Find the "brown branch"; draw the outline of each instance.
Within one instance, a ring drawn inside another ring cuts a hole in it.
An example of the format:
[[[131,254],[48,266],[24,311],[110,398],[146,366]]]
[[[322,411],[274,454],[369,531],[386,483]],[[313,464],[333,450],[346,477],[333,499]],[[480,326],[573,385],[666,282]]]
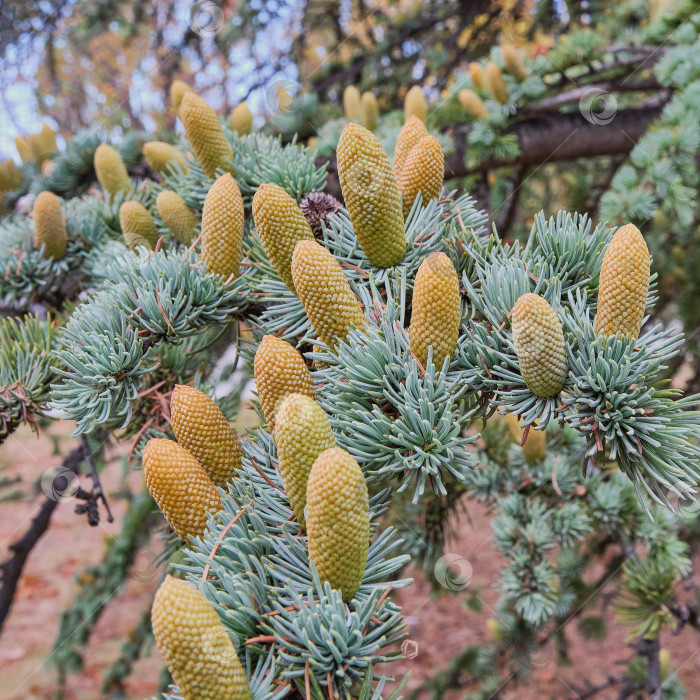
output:
[[[8,615],[16,593],[18,583],[29,555],[48,528],[52,514],[65,493],[71,487],[71,480],[68,473],[77,475],[81,464],[84,459],[83,445],[79,445],[67,456],[57,477],[52,484],[52,494],[47,497],[34,517],[28,530],[19,540],[8,547],[12,555],[0,567],[1,580],[2,584],[0,588],[0,631]]]

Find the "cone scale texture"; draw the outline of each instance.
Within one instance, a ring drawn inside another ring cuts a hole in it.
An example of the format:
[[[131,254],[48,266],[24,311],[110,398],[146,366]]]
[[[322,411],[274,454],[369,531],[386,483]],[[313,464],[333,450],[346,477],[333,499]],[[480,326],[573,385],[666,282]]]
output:
[[[156,201],[158,212],[161,218],[170,231],[174,234],[179,241],[185,245],[189,245],[195,237],[196,226],[197,222],[195,215],[180,196],[176,192],[165,190],[158,194]]]
[[[403,200],[403,207],[404,215],[408,214],[418,194],[421,193],[423,206],[433,199],[437,199],[442,188],[444,176],[444,155],[441,145],[435,137],[429,135],[423,137],[410,152],[402,169],[398,182],[398,188]]]
[[[521,374],[527,385],[534,394],[544,398],[553,396],[559,393],[564,385],[568,371],[565,343],[562,326],[554,310],[546,300],[534,293],[526,293],[519,298],[511,311],[513,341],[519,362]]]
[[[207,271],[227,278],[233,275],[237,276],[240,268],[244,227],[244,206],[240,190],[230,173],[225,173],[214,182],[206,196],[202,213],[202,240],[201,259],[207,263]]]
[[[243,668],[226,629],[212,606],[200,592],[191,584],[168,575],[160,586],[154,598],[151,615],[153,631],[157,645],[173,678],[185,700],[252,700],[252,694]]]
[[[40,248],[44,246],[43,256],[57,260],[64,257],[67,245],[67,239],[65,222],[60,201],[54,193],[47,191],[42,191],[35,200],[33,208],[33,220],[35,232],[36,246]]]
[[[397,139],[394,152],[394,162],[393,169],[396,179],[399,179],[405,162],[409,154],[422,138],[429,134],[424,124],[419,118],[414,116],[407,121],[402,128]]]
[[[312,466],[319,455],[326,450],[336,446],[334,435],[327,415],[315,400],[306,395],[294,393],[289,395],[282,403],[277,414],[274,435],[279,461],[279,469],[284,481],[285,488],[296,517],[301,527],[305,528],[304,509],[306,505],[307,483]]]
[[[142,463],[145,481],[149,491],[173,530],[183,539],[188,541],[190,537],[202,536],[206,530],[207,514],[220,510],[221,505],[219,493],[211,480],[195,457],[187,450],[176,442],[167,439],[151,438],[144,451]]]
[[[359,243],[370,262],[377,267],[388,268],[401,262],[405,258],[406,246],[402,207],[397,183],[388,158],[379,141],[371,131],[357,124],[348,124],[342,132],[337,149],[338,173],[343,197]]]
[[[257,190],[252,203],[252,209],[256,230],[262,242],[268,258],[282,280],[289,289],[295,292],[291,269],[292,257],[296,244],[301,240],[314,240],[314,235],[308,222],[295,200],[282,188],[273,184],[264,184]]]
[[[319,338],[330,347],[334,348],[338,341],[345,340],[349,331],[353,326],[361,330],[366,329],[366,320],[359,302],[339,264],[332,254],[315,241],[300,241],[295,248],[292,261],[292,273],[297,293],[306,311],[307,315]]]
[[[275,415],[282,402],[289,394],[298,393],[314,398],[314,388],[310,372],[301,354],[287,342],[271,335],[265,335],[256,352],[254,360],[254,372],[256,387],[262,410],[271,433],[275,428]]]
[[[146,142],[143,147],[144,156],[150,168],[159,173],[163,172],[172,164],[176,164],[180,166],[183,172],[187,172],[189,168],[183,153],[170,144],[162,141]]]
[[[601,266],[595,330],[598,335],[610,336],[618,332],[632,339],[638,338],[643,321],[650,276],[650,258],[647,245],[638,228],[632,224],[627,224],[617,231],[606,248]]]
[[[322,581],[326,581],[335,589],[340,590],[344,601],[349,602],[358,590],[364,576],[368,553],[370,533],[368,495],[366,483],[360,467],[348,452],[337,447],[326,450],[314,462],[307,485],[307,528],[310,559],[315,565]]]
[[[154,221],[150,214],[144,206],[138,202],[134,201],[127,201],[122,204],[119,211],[120,226],[127,245],[131,249],[141,246],[151,249],[155,247],[159,238],[157,229]]]
[[[94,166],[97,178],[104,191],[111,195],[115,195],[119,193],[125,193],[131,190],[131,184],[128,173],[121,156],[117,150],[107,144],[103,143],[98,146],[94,155]]]
[[[433,252],[421,264],[417,273],[414,287],[410,334],[410,348],[422,365],[426,366],[429,348],[433,348],[433,362],[437,370],[441,368],[445,359],[453,353],[456,347],[459,334],[460,320],[460,302],[459,279],[452,261],[443,252]]]
[[[215,178],[217,169],[230,170],[230,163],[233,159],[233,153],[221,127],[216,113],[204,100],[193,92],[189,91],[184,94],[178,110],[178,115],[183,124],[186,135],[191,144],[200,165],[207,176],[211,178]]]
[[[176,385],[171,400],[171,423],[178,443],[192,454],[198,461],[215,486],[223,488],[235,478],[236,472],[240,469],[243,452],[241,442],[230,426],[226,418],[214,401],[202,391],[187,385]]]

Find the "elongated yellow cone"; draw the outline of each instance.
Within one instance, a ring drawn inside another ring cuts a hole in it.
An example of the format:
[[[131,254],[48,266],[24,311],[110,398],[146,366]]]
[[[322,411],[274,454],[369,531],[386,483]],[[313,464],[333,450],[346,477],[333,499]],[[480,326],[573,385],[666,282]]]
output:
[[[211,187],[205,199],[202,215],[202,240],[201,259],[207,263],[207,271],[228,278],[232,275],[238,276],[242,254],[242,247],[244,228],[244,206],[240,190],[229,172],[218,178]]]
[[[236,472],[240,469],[243,451],[239,438],[232,430],[225,416],[213,400],[203,392],[189,385],[176,385],[171,400],[171,419],[172,427],[178,442],[194,456],[215,485],[223,488],[234,479]]]
[[[252,123],[253,119],[252,114],[246,102],[244,100],[234,108],[231,113],[229,119],[229,123],[231,130],[241,136],[249,134],[252,129]]]
[[[407,93],[404,102],[404,107],[405,121],[416,115],[421,121],[425,122],[427,117],[427,102],[421,86],[415,85]]]
[[[254,372],[256,387],[262,409],[270,432],[274,431],[276,414],[282,402],[289,394],[297,393],[312,397],[314,396],[313,382],[308,368],[301,354],[286,341],[271,335],[265,335],[257,350],[254,361]]]
[[[351,328],[355,327],[363,331],[366,327],[366,320],[358,300],[351,288],[339,264],[332,254],[315,241],[305,240],[298,243],[295,248],[292,261],[292,274],[297,293],[316,332],[321,340],[333,349],[339,341],[346,339]]]
[[[639,229],[632,224],[627,224],[617,231],[606,248],[601,266],[595,330],[598,335],[611,336],[618,332],[632,339],[638,338],[643,320],[650,277],[650,258],[647,245]]]
[[[128,173],[122,157],[117,150],[107,144],[103,143],[98,146],[94,155],[94,166],[97,178],[104,191],[111,195],[115,195],[129,192],[132,188]]]
[[[143,147],[143,152],[149,167],[159,173],[164,172],[173,164],[179,165],[183,172],[187,172],[190,169],[182,152],[170,144],[160,141],[146,142]]]
[[[66,252],[67,244],[67,237],[64,217],[60,201],[54,193],[47,191],[43,191],[36,198],[33,208],[33,219],[35,232],[36,246],[40,249],[43,245],[43,256],[57,260],[63,258]]]
[[[418,143],[423,137],[428,136],[428,132],[423,122],[418,117],[413,116],[405,123],[400,132],[395,145],[393,171],[397,181],[400,176],[405,162],[410,152]]]
[[[568,364],[562,326],[554,310],[546,300],[534,293],[526,293],[520,297],[511,311],[513,341],[519,362],[521,374],[527,385],[534,394],[544,398],[554,396],[562,390],[568,373]]]
[[[435,137],[429,135],[422,138],[411,151],[407,158],[398,181],[398,188],[402,198],[404,215],[408,214],[418,194],[422,194],[422,205],[424,206],[433,199],[437,199],[442,188],[444,176],[444,155],[441,145]]]
[[[132,250],[140,246],[152,249],[156,246],[159,237],[156,225],[150,214],[144,206],[138,202],[134,201],[126,201],[121,206],[119,212],[119,217],[121,229],[127,246]]]
[[[194,214],[180,196],[176,192],[165,190],[158,194],[156,201],[156,205],[160,216],[165,224],[181,243],[185,245],[189,245],[195,237],[196,226],[197,222]]]
[[[252,700],[252,694],[243,668],[226,629],[212,606],[200,592],[190,584],[167,575],[155,595],[151,614],[153,633],[159,649],[172,676],[185,700]]]
[[[370,534],[368,492],[365,480],[359,465],[348,452],[336,447],[325,451],[315,460],[309,476],[307,488],[307,528],[310,559],[315,565],[321,579],[342,592],[343,600],[347,602],[353,598],[363,579],[367,560]]]

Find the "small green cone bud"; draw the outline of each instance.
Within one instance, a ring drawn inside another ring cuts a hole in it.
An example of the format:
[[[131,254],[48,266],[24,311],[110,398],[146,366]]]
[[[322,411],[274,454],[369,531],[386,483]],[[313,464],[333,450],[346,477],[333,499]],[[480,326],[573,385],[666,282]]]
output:
[[[480,91],[485,89],[486,84],[483,71],[479,63],[475,62],[469,62],[468,68],[474,89]]]
[[[44,247],[43,252],[44,257],[56,260],[63,258],[67,247],[67,239],[65,223],[60,200],[54,193],[47,191],[42,191],[37,197],[34,203],[32,216],[34,224],[36,244],[37,248]]]
[[[329,347],[334,348],[339,341],[345,340],[352,326],[362,330],[366,329],[366,320],[359,302],[351,288],[339,264],[332,254],[314,240],[299,242],[295,248],[292,261],[292,275],[297,293],[318,336]]]
[[[600,275],[595,332],[600,335],[611,336],[618,332],[632,339],[638,339],[643,321],[650,277],[650,258],[647,245],[639,229],[632,224],[627,224],[616,232],[605,250]]]
[[[201,593],[191,584],[167,575],[155,595],[151,615],[153,632],[158,647],[173,678],[185,700],[252,700],[252,694],[244,670],[226,629],[212,606]]]
[[[503,104],[507,103],[509,99],[507,88],[500,68],[495,63],[490,61],[486,66],[485,77],[488,88],[494,98],[499,102]]]
[[[345,118],[350,122],[361,123],[363,120],[363,113],[361,101],[361,95],[357,87],[353,85],[350,85],[345,88],[343,95],[343,105]]]
[[[256,387],[262,410],[270,432],[274,431],[276,414],[281,404],[287,396],[293,393],[302,394],[313,398],[314,394],[313,382],[308,368],[301,354],[287,342],[272,335],[265,335],[256,352],[254,360],[254,374]]]
[[[242,246],[244,227],[244,206],[240,190],[229,172],[218,178],[211,187],[205,199],[202,215],[202,240],[201,259],[207,263],[207,271],[227,278],[238,275],[242,256]]]
[[[445,359],[453,354],[458,340],[460,324],[460,300],[459,279],[454,266],[449,257],[441,252],[433,252],[425,258],[418,270],[414,286],[410,333],[410,348],[424,368],[427,364],[428,350],[433,347],[433,363],[439,371]]]
[[[211,107],[200,97],[193,92],[189,91],[184,94],[178,111],[178,115],[183,124],[186,135],[192,146],[193,150],[202,169],[208,177],[215,178],[217,169],[230,172],[233,153],[223,131],[217,115]]]
[[[520,82],[527,78],[528,73],[519,54],[515,48],[515,47],[509,44],[504,44],[501,50],[506,71]]]
[[[268,258],[282,280],[289,289],[295,292],[291,269],[292,256],[296,245],[300,240],[314,240],[314,236],[309,224],[296,201],[283,188],[273,184],[264,184],[259,187],[253,199],[252,208],[256,231],[262,242]]]
[[[169,93],[171,109],[176,113],[177,113],[185,93],[189,92],[193,92],[192,88],[182,80],[176,79],[171,84]]]
[[[393,171],[398,182],[405,162],[409,154],[423,137],[428,136],[428,132],[423,122],[418,117],[413,116],[405,123],[400,132],[395,145]]]
[[[315,460],[324,450],[337,446],[328,417],[318,403],[312,398],[302,394],[295,393],[289,395],[282,403],[277,414],[274,435],[279,461],[279,468],[292,508],[301,527],[305,529],[304,511],[306,504],[306,497],[308,477]]]
[[[429,135],[422,138],[409,154],[402,169],[398,182],[398,188],[402,198],[404,215],[408,214],[418,194],[421,193],[423,206],[433,199],[438,198],[443,185],[444,173],[444,155],[440,142],[433,136]]]
[[[144,247],[150,250],[156,246],[159,237],[156,225],[147,209],[141,203],[134,201],[126,201],[121,206],[119,212],[119,217],[121,229],[127,246],[132,250],[140,246]]]
[[[373,93],[369,92],[364,92],[361,99],[362,105],[362,123],[369,131],[376,131],[379,119],[379,107],[377,99]]]
[[[101,143],[97,148],[94,155],[94,167],[97,178],[104,191],[110,195],[114,196],[120,193],[127,193],[132,189],[131,182],[125,165],[121,156],[117,150],[105,143]]]
[[[340,590],[344,601],[348,602],[354,597],[363,579],[367,560],[370,535],[368,492],[364,476],[358,464],[348,452],[337,447],[326,450],[314,462],[309,476],[307,488],[307,525],[309,556],[315,565],[321,580],[330,584],[333,589]]]
[[[184,155],[176,148],[170,144],[160,141],[146,142],[143,147],[143,153],[150,168],[159,173],[165,172],[171,164],[175,164],[179,165],[183,172],[188,172],[189,168]]]
[[[231,113],[229,119],[230,129],[240,136],[248,135],[251,132],[253,119],[252,114],[246,102],[244,100],[234,108]]]
[[[176,442],[167,439],[151,438],[144,451],[142,465],[146,485],[172,529],[183,539],[188,542],[191,537],[201,537],[207,528],[207,514],[221,510],[221,505],[219,493],[211,480],[195,457],[187,450]]]
[[[534,293],[526,293],[520,297],[511,311],[511,316],[513,341],[519,362],[521,374],[527,385],[534,394],[543,398],[555,396],[562,390],[568,373],[568,365],[562,326],[554,310],[546,300]]]
[[[415,115],[424,123],[427,117],[427,102],[421,86],[415,85],[407,92],[404,103],[405,122]]]
[[[489,115],[488,109],[482,100],[473,90],[463,89],[458,92],[458,98],[460,103],[469,114],[476,119],[486,119]]]
[[[236,472],[240,469],[243,451],[240,440],[231,428],[226,418],[214,401],[202,391],[187,385],[176,385],[171,400],[171,423],[178,443],[194,456],[215,485],[223,488],[234,479]]]
[[[350,123],[346,126],[341,135],[337,150],[338,174],[343,197],[359,243],[370,262],[377,267],[386,268],[396,265],[404,259],[406,251],[403,211],[397,183],[388,158],[376,136],[362,126]]]
[[[180,196],[175,192],[164,190],[157,195],[156,204],[160,216],[165,224],[181,243],[188,246],[195,238],[197,220],[194,214]]]

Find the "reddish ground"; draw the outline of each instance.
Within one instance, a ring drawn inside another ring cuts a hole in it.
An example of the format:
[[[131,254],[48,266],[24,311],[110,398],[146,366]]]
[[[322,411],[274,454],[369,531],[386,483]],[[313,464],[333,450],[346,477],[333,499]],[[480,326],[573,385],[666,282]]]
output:
[[[0,637],[0,700],[47,700],[56,696],[56,675],[50,656],[58,627],[59,612],[71,602],[76,590],[74,578],[84,567],[100,562],[106,539],[120,531],[118,522],[124,510],[122,502],[114,496],[111,500],[117,522],[88,528],[83,516],[74,515],[72,502],[64,503],[57,508],[50,529],[30,556],[12,612]],[[493,586],[500,567],[500,557],[490,544],[491,532],[489,518],[482,508],[469,504],[470,520],[465,517],[454,540],[449,543],[447,552],[468,560],[474,574],[465,592],[434,595],[418,571],[408,572],[417,579],[412,586],[395,594],[405,613],[415,657],[392,665],[397,676],[411,670],[410,689],[444,666],[465,646],[489,639],[486,622],[499,595]],[[86,652],[86,667],[82,673],[68,677],[65,697],[75,700],[95,700],[104,674],[119,653],[122,642],[148,605],[157,583],[158,574],[148,553],[139,557],[134,574],[109,606],[95,628]],[[580,639],[572,624],[570,649],[574,665],[558,668],[552,647],[543,648],[532,676],[526,686],[505,688],[505,699],[577,698],[574,688],[587,679],[594,683],[622,670],[616,662],[628,658],[632,652],[625,642],[625,631],[615,627],[601,644]],[[45,470],[61,462],[53,453],[51,439],[36,440],[26,431],[20,431],[0,449],[0,478],[21,473],[26,484],[34,484]],[[672,661],[688,691],[688,698],[700,697],[700,637],[688,629],[677,636],[665,631],[661,643],[671,651]],[[6,559],[8,545],[24,532],[44,497],[42,492],[34,498],[0,504],[0,559]],[[140,661],[127,683],[123,697],[136,700],[151,697],[155,690],[162,662],[155,649],[148,658]],[[104,482],[108,493],[118,489],[121,469],[116,454],[114,464],[107,470]],[[61,450],[70,450],[67,425],[54,425],[48,434],[61,438]],[[484,608],[478,613],[464,607],[467,596],[477,596]],[[133,488],[140,487],[140,473],[128,476]],[[596,696],[604,699],[616,697],[617,693],[612,691]]]

